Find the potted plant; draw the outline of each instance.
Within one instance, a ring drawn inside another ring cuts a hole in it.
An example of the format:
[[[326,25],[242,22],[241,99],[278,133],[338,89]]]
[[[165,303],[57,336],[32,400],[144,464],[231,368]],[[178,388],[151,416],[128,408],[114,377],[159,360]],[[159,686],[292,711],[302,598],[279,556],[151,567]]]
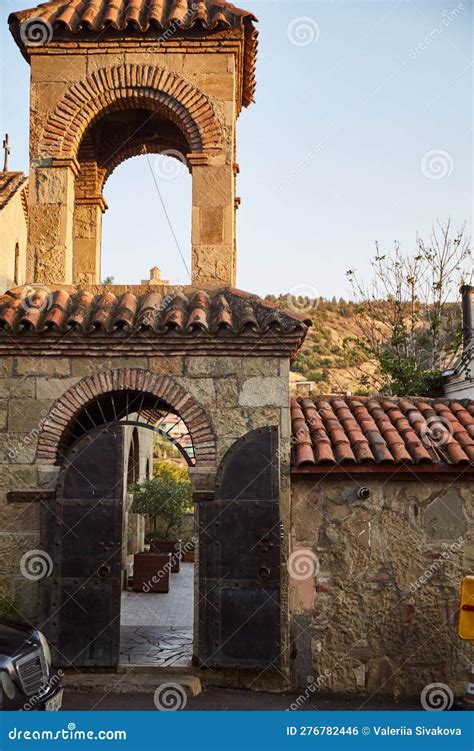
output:
[[[150,554],[172,554],[172,573],[179,572],[181,556],[181,541],[179,537],[182,521],[192,502],[192,493],[191,486],[184,468],[171,462],[161,462],[155,470],[155,477],[145,480],[137,486],[132,507],[134,513],[146,514],[149,518],[152,529],[152,535],[150,541]]]

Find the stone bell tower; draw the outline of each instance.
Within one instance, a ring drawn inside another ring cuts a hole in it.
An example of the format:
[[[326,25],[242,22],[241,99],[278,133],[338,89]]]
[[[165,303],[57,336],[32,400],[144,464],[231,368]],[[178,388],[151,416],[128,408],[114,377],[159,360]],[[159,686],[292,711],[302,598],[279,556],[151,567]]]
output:
[[[236,284],[235,216],[236,212],[236,121],[243,106],[253,102],[257,43],[254,15],[221,0],[126,0],[117,4],[114,0],[53,0],[34,8],[12,14],[8,20],[15,40],[31,66],[29,224],[26,280],[30,283],[65,284],[95,284],[100,283],[101,219],[107,207],[102,190],[108,177],[121,162],[137,154],[164,153],[184,162],[192,173],[192,284],[208,288]],[[140,216],[129,216],[129,222],[140,222]]]

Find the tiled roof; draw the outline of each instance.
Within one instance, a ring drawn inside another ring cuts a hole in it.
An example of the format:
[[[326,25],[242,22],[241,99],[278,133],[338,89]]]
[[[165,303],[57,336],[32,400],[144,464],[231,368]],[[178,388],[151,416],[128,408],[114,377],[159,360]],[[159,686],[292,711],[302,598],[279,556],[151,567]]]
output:
[[[186,293],[172,288],[164,295],[154,291],[138,296],[130,292],[117,297],[111,292],[95,295],[83,289],[72,293],[62,289],[51,291],[40,285],[34,288],[26,286],[14,289],[0,296],[0,330],[12,335],[61,333],[73,330],[80,334],[90,336],[97,334],[125,336],[141,332],[192,337],[203,332],[216,335],[229,334],[252,337],[271,332],[276,334],[295,333],[304,336],[311,321],[300,314],[282,310],[273,304],[239,290],[227,288],[210,292],[202,291],[190,291]]]
[[[293,400],[291,407],[293,446],[293,467],[297,469],[307,466],[330,465],[418,464],[455,465],[474,464],[474,401],[452,401],[417,398],[407,398],[322,396],[314,398]]]
[[[27,178],[23,172],[0,172],[0,209],[3,209],[20,188],[26,188]]]
[[[10,14],[9,21],[12,32],[21,49],[25,52],[24,40],[20,31],[20,25],[29,19],[40,19],[54,29],[63,30],[75,34],[84,31],[102,32],[106,29],[121,31],[128,30],[146,32],[152,28],[162,32],[170,29],[176,31],[200,30],[212,32],[222,30],[243,27],[245,32],[244,73],[244,104],[248,105],[253,99],[255,87],[255,65],[258,33],[252,23],[258,20],[251,12],[238,8],[225,0],[119,0],[52,0],[36,7]]]

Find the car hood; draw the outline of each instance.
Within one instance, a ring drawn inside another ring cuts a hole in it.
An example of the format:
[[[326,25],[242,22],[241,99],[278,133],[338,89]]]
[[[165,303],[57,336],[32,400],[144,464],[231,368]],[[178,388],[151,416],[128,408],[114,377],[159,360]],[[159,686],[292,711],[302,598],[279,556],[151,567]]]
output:
[[[0,617],[0,657],[16,657],[25,652],[38,645],[38,641],[35,637],[35,631],[28,625],[6,620]]]

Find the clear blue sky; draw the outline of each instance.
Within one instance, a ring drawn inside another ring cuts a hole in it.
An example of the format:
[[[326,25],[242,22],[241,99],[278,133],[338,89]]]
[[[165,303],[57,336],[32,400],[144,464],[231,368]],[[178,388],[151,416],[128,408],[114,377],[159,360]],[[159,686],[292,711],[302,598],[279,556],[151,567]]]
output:
[[[407,251],[413,246],[417,231],[427,236],[433,220],[453,217],[453,223],[472,222],[472,1],[441,0],[299,1],[250,0],[241,4],[258,15],[260,32],[257,103],[241,113],[238,128],[239,194],[243,201],[238,213],[238,287],[262,294],[307,290],[327,297],[349,295],[345,272],[350,266],[368,275],[375,239],[388,249],[398,239]],[[156,263],[166,279],[182,284],[187,278],[167,224],[144,156],[127,161],[111,177],[104,190],[110,207],[104,219],[103,275],[113,274],[117,282],[136,282],[148,276],[148,269]],[[28,170],[28,67],[8,34],[6,22],[9,11],[34,6],[35,2],[2,0],[2,131],[9,131],[12,142],[11,169]],[[172,179],[157,178],[181,247],[190,262],[190,178],[188,174]]]

